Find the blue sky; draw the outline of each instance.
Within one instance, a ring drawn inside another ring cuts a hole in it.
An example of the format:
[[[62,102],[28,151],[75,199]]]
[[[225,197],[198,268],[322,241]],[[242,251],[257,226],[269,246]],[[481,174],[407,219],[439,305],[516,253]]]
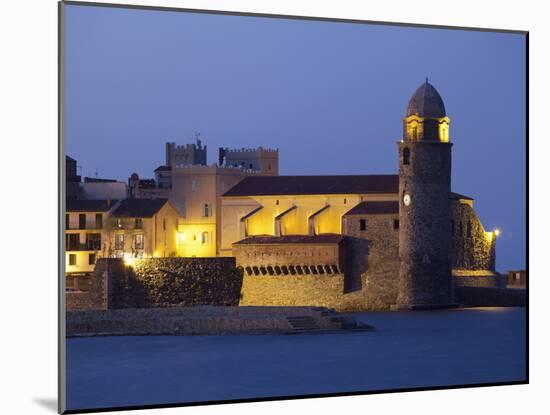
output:
[[[397,172],[397,141],[401,138],[403,117],[409,97],[427,76],[442,96],[451,122],[450,136],[453,143],[453,190],[475,198],[475,207],[486,229],[500,228],[502,232],[497,245],[497,269],[525,268],[526,196],[525,39],[524,35],[390,26],[121,9],[71,5],[67,6],[66,69],[66,153],[77,159],[83,175],[93,175],[124,180],[134,171],[142,177],[152,177],[154,168],[164,163],[164,142],[190,143],[198,131],[209,150],[209,164],[217,160],[217,147],[276,147],[280,149],[280,174],[372,174]]]

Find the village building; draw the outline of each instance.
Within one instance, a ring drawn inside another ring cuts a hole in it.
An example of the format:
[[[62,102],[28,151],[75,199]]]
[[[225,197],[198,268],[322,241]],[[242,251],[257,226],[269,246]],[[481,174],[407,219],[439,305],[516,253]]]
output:
[[[118,181],[114,179],[96,178],[90,177],[84,177],[83,181],[80,185],[81,189],[81,199],[91,199],[95,200],[104,199],[123,199],[127,197],[127,193],[128,191],[126,183]]]
[[[128,199],[122,200],[109,216],[108,257],[138,258],[149,257],[172,257],[177,255],[177,231],[179,216],[177,211],[168,200],[169,199]]]
[[[109,233],[107,225],[107,219],[110,213],[115,209],[119,202],[115,200],[87,200],[67,199],[66,203],[65,226],[65,259],[67,279],[67,287],[78,288],[78,279],[94,271],[96,260],[106,255],[108,247]]]
[[[126,259],[150,257],[168,257],[177,255],[177,230],[179,218],[177,210],[169,203],[168,199],[79,200],[68,199],[66,203],[65,243],[66,251],[65,269],[67,277],[67,286],[76,289],[79,285],[73,281],[84,281],[95,268],[96,261],[101,258],[117,257]]]

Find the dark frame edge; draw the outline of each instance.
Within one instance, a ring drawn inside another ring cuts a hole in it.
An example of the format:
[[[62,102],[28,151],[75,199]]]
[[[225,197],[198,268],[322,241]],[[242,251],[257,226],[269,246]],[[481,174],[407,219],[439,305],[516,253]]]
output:
[[[529,116],[529,89],[530,85],[529,78],[529,57],[530,59],[529,41],[530,33],[526,31],[525,36],[525,93],[525,110],[526,122],[525,129],[526,163],[526,240],[526,257],[525,255],[526,260],[525,264],[527,277],[526,286],[526,314],[525,312],[526,318],[525,324],[526,330],[526,381],[529,385],[529,377],[530,373],[529,366],[530,362],[529,345],[530,326],[529,322],[530,298],[530,278],[529,233],[530,235],[529,228],[529,149],[530,129],[529,125],[530,121]]]
[[[416,23],[404,23],[385,21],[377,21],[346,18],[335,18],[316,16],[291,15],[233,11],[229,11],[210,9],[200,9],[159,6],[135,5],[127,4],[92,2],[73,0],[62,0],[61,2],[67,5],[126,9],[164,11],[171,12],[182,12],[202,14],[209,14],[248,17],[254,17],[278,19],[300,20],[319,21],[337,23],[367,24],[376,25],[434,29],[474,31],[515,34],[527,34],[528,30],[515,30],[491,28],[482,28],[447,25],[440,25]]]
[[[64,128],[64,80],[65,70],[64,66],[65,56],[64,40],[65,38],[65,2],[61,1],[58,4],[58,115],[58,224],[58,307],[58,384],[57,409],[60,414],[65,413],[66,409],[66,344],[65,340],[66,336],[65,297],[65,256],[64,247],[65,221],[63,220],[65,209],[65,153]]]
[[[97,413],[100,412],[115,412],[131,410],[161,409],[201,406],[263,402],[286,401],[307,399],[330,398],[357,396],[364,396],[393,393],[426,392],[487,387],[510,386],[527,385],[528,381],[519,381],[488,383],[440,386],[432,387],[433,386],[424,387],[388,389],[367,391],[355,391],[335,393],[321,394],[298,395],[242,399],[226,400],[204,401],[181,403],[158,404],[113,407],[67,410],[64,414]]]

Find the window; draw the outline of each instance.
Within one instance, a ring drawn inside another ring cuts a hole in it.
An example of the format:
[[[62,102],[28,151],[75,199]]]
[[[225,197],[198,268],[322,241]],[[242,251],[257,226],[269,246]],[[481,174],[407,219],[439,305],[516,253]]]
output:
[[[467,226],[467,237],[471,237],[472,235],[472,228],[471,223],[472,222],[468,221]]]
[[[162,227],[163,225],[163,230],[166,230],[166,220],[167,219],[163,218]]]
[[[365,231],[366,229],[366,219],[360,219],[360,225],[359,227],[361,231]]]
[[[142,234],[136,234],[138,235],[134,235],[134,249],[144,250],[144,235]]]
[[[403,151],[403,165],[409,165],[410,163],[410,151],[408,147],[405,147]]]
[[[70,229],[70,216],[71,215],[67,214],[65,216],[65,229]]]
[[[417,140],[418,138],[418,129],[416,126],[412,128],[412,136],[413,140]]]
[[[453,220],[451,220],[451,232],[452,236],[455,236],[455,224]]]
[[[76,261],[76,254],[69,254],[69,265],[72,266],[76,266],[77,262]]]
[[[279,205],[279,200],[276,200],[276,205]]]
[[[197,182],[194,178],[191,183],[191,188],[194,193],[196,191],[198,187]]]
[[[135,228],[138,229],[142,229],[143,227],[143,222],[142,218],[135,218]]]
[[[124,248],[124,234],[116,234],[115,237],[115,249],[118,250],[123,250]]]
[[[461,220],[459,223],[459,236],[461,236],[462,238],[463,234],[463,224]]]
[[[118,218],[117,221],[117,226],[118,228],[122,228],[123,227],[122,223],[122,219]]]
[[[394,219],[393,222],[393,228],[394,230],[398,230],[400,226],[400,224],[399,219]]]
[[[100,250],[101,248],[101,234],[97,233],[89,233],[91,234],[86,234],[86,242],[87,250]]]
[[[95,215],[95,228],[98,229],[102,229],[103,227],[103,215],[100,213],[99,213]]]
[[[79,214],[79,229],[86,229],[86,215],[84,214]]]
[[[343,200],[344,205],[345,204],[347,203],[347,199],[345,197]]]
[[[204,205],[204,212],[203,216],[205,217],[209,217],[210,215],[210,207],[208,203],[207,203],[205,204]]]
[[[90,253],[88,259],[88,264],[90,265],[94,265],[96,262],[96,254],[94,253]]]
[[[251,169],[253,169],[253,165],[251,162],[249,165],[249,169],[253,170]]]
[[[69,251],[78,250],[79,248],[79,235],[77,234],[66,234],[66,250]]]
[[[209,232],[205,231],[206,232],[202,232],[201,237],[201,242],[202,244],[206,244],[210,242],[209,239]]]
[[[271,164],[268,164],[268,170],[271,170]]]

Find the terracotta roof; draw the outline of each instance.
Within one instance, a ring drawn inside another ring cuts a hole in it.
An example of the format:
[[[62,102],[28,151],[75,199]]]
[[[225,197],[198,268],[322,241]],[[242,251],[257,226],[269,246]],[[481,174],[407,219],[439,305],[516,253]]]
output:
[[[250,176],[245,178],[229,190],[222,196],[255,196],[278,195],[349,194],[390,193],[397,193],[399,180],[397,175],[341,175],[337,176]]]
[[[399,205],[398,201],[370,201],[368,202],[361,202],[351,209],[344,215],[371,214],[399,214]]]
[[[153,217],[169,200],[165,198],[159,198],[157,199],[124,199],[111,215],[114,217]]]
[[[84,200],[66,199],[66,212],[105,212],[111,209],[119,201],[117,200],[90,199]]]
[[[339,243],[346,238],[344,235],[334,234],[320,234],[318,235],[299,235],[271,236],[266,235],[249,237],[234,243],[234,244],[302,244],[306,243],[313,244],[332,244]]]

